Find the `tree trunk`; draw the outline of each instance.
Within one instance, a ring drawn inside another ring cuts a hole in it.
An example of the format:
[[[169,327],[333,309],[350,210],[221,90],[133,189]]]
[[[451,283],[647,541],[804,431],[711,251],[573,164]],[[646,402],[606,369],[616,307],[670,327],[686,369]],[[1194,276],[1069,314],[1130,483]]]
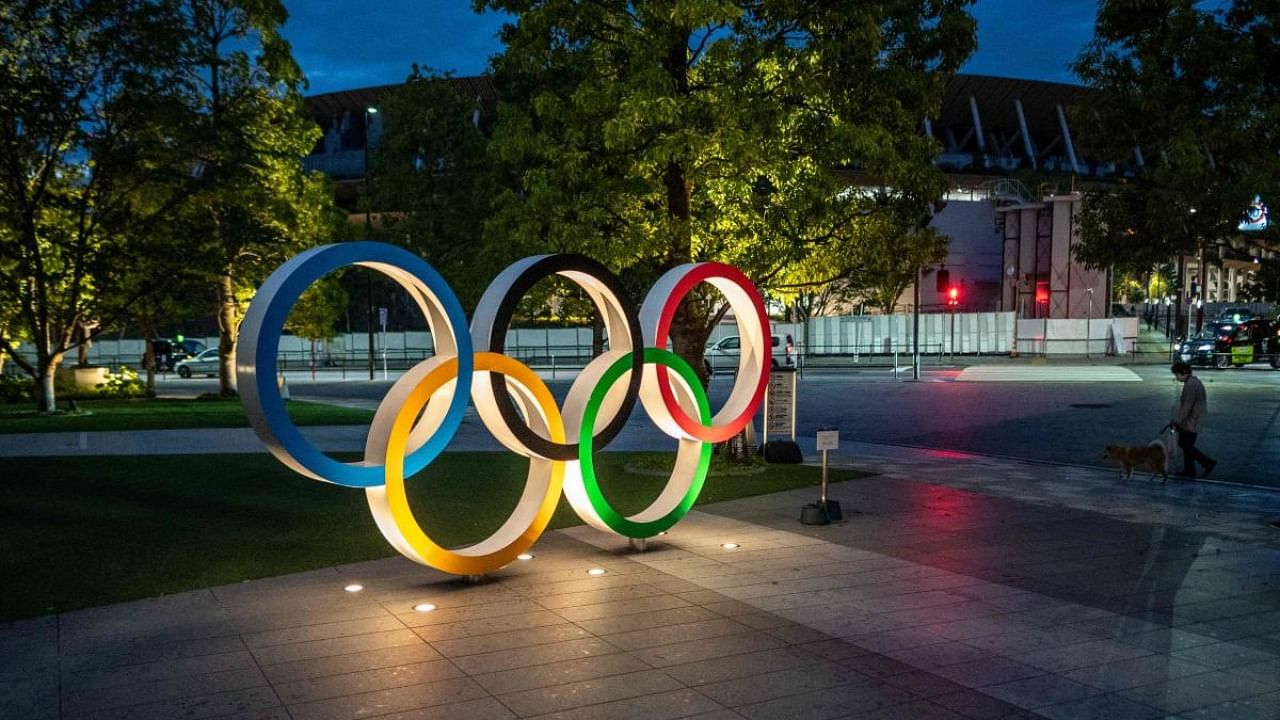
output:
[[[239,314],[239,307],[234,294],[234,283],[228,270],[219,277],[218,288],[219,311],[218,315],[219,337],[219,394],[224,397],[232,397],[236,395],[234,352],[238,332]]]
[[[37,410],[42,412],[51,413],[56,412],[56,391],[55,382],[57,368],[62,359],[61,353],[50,355],[47,350],[37,349],[37,356],[35,368],[35,395]]]
[[[142,327],[144,331],[144,345],[143,366],[146,376],[146,393],[148,397],[154,397],[156,392],[156,374],[157,370],[154,346],[152,340],[155,336],[154,321],[149,316],[142,320]]]
[[[691,229],[691,192],[687,167],[679,158],[672,158],[663,172],[667,216],[672,235],[667,267],[673,267],[693,261]],[[693,367],[704,387],[709,383],[710,375],[704,359],[705,342],[712,331],[705,312],[705,304],[696,292],[686,297],[673,319],[670,333],[673,350]],[[674,27],[663,60],[663,68],[673,81],[677,95],[688,96],[690,92],[688,57],[688,45],[691,32],[688,28]]]
[[[707,318],[692,309],[702,307],[694,297],[689,297],[681,306],[672,319],[670,334],[674,351],[689,363],[694,369],[705,388],[710,380],[710,371],[704,356],[706,343],[711,333],[712,328]]]
[[[56,411],[56,400],[55,381],[56,368],[42,365],[37,379],[36,390],[38,409],[43,412],[52,413]]]
[[[592,345],[591,356],[594,358],[602,354],[604,350],[604,324],[598,309],[592,313]]]

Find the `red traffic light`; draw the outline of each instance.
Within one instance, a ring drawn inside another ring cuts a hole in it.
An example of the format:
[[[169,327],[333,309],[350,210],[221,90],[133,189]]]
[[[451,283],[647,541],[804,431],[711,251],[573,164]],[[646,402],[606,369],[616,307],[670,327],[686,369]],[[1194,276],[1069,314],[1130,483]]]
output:
[[[957,305],[959,297],[959,287],[953,286],[949,288],[947,295],[949,305]]]

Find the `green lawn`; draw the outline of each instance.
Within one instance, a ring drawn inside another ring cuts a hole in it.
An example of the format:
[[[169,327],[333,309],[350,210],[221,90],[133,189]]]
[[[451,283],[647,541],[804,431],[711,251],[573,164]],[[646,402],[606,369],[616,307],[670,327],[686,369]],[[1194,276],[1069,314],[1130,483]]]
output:
[[[0,576],[6,578],[1,621],[390,556],[395,553],[380,535],[368,511],[362,491],[309,480],[291,472],[269,455],[207,455],[50,458],[0,458]],[[510,453],[448,452],[408,484],[420,524],[436,539],[450,545],[476,541],[501,525],[520,494],[527,464]],[[611,502],[623,513],[635,512],[653,499],[666,478],[628,472],[627,465],[652,467],[662,453],[601,453],[597,461],[602,484]],[[754,475],[715,475],[710,476],[699,503],[711,502],[818,484],[821,472],[814,467],[778,465]],[[551,526],[556,529],[581,523],[562,499]],[[831,471],[835,481],[862,476],[852,471]]]
[[[62,412],[51,415],[37,413],[28,405],[0,405],[0,433],[211,428],[249,427],[239,399],[116,399],[116,400],[78,400],[79,413]],[[329,425],[368,424],[374,415],[371,411],[298,401],[288,401],[286,406],[296,425]]]

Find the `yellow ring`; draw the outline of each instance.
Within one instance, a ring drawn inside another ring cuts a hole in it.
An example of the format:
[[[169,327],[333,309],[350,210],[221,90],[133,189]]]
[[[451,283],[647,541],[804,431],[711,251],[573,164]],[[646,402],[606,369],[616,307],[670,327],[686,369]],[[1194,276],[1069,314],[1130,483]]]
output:
[[[461,575],[479,575],[505,567],[533,545],[549,523],[558,503],[563,484],[565,463],[529,456],[530,468],[525,494],[507,522],[486,540],[460,549],[446,548],[433,541],[418,524],[409,505],[405,487],[404,460],[411,430],[417,417],[435,392],[456,378],[458,362],[455,357],[444,361],[415,386],[395,418],[387,442],[385,463],[386,485],[366,489],[369,505],[384,535],[396,547],[416,561],[446,572]],[[475,372],[498,372],[520,386],[522,399],[534,401],[552,442],[564,443],[565,429],[556,401],[545,384],[528,366],[501,354],[483,351],[475,354]],[[546,488],[540,499],[532,493],[545,477]],[[514,535],[518,529],[520,534],[507,542],[499,536]],[[385,514],[389,514],[390,523],[383,522]]]

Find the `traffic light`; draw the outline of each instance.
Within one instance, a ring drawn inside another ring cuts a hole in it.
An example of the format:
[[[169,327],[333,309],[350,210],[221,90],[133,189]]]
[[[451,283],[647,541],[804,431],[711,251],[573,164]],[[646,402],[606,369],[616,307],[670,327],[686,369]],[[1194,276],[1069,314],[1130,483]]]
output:
[[[936,280],[936,293],[942,293],[946,292],[949,285],[949,271],[944,268],[937,271]]]
[[[948,305],[957,306],[959,302],[959,287],[953,285],[947,290]]]

